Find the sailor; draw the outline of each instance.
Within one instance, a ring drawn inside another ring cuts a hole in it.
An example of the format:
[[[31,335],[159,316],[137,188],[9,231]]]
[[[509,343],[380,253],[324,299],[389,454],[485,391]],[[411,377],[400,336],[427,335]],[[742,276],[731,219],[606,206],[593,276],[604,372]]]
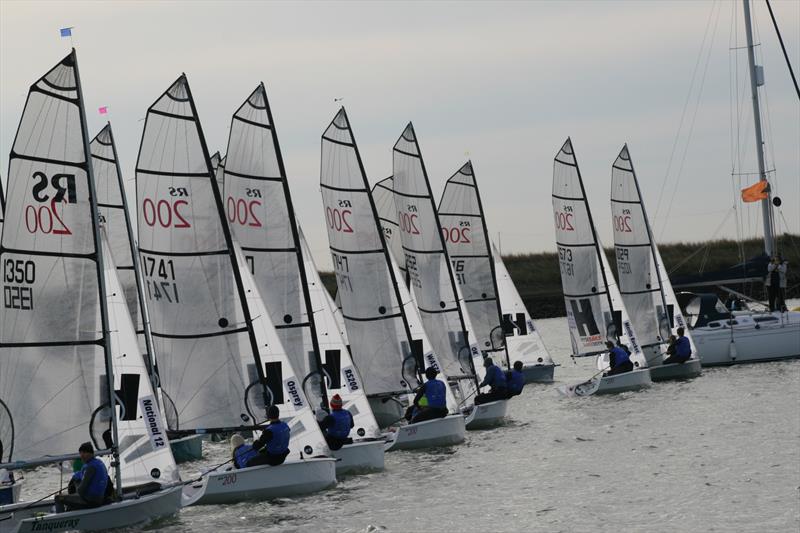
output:
[[[278,466],[284,462],[289,453],[290,429],[288,425],[280,420],[280,412],[277,405],[271,405],[268,409],[267,413],[270,424],[262,432],[260,437],[253,442],[253,446],[259,453],[254,457],[246,462],[247,466],[254,466],[263,465]]]
[[[610,366],[610,370],[603,375],[605,376],[609,376],[632,371],[634,366],[630,359],[630,354],[623,346],[619,345],[615,346],[613,342],[607,340],[606,345],[609,351]]]
[[[335,394],[330,401],[331,412],[320,421],[320,428],[322,429],[329,447],[332,450],[337,450],[347,444],[352,444],[353,440],[349,436],[351,430],[354,426],[354,422],[353,417],[349,410],[343,408],[343,401],[339,394]]]
[[[428,367],[425,372],[426,380],[418,389],[412,404],[412,414],[411,423],[416,423],[429,420],[447,417],[448,411],[446,401],[446,386],[443,381],[436,379],[438,372],[434,367]]]
[[[782,311],[785,306],[785,291],[787,284],[787,278],[788,262],[784,261],[779,256],[774,256],[768,266],[768,273],[765,282],[768,293],[770,311]]]
[[[522,372],[523,366],[522,361],[517,361],[513,364],[513,368],[507,375],[507,380],[508,398],[521,394],[525,384],[524,375]]]
[[[674,343],[674,353],[670,355],[667,359],[665,359],[663,364],[684,363],[690,359],[692,354],[691,344],[688,338],[684,335],[685,331],[683,327],[678,327],[677,332],[678,336]]]
[[[507,384],[505,375],[499,367],[494,364],[491,357],[484,358],[484,366],[486,369],[486,374],[484,380],[479,384],[478,389],[487,386],[491,387],[488,393],[478,394],[475,399],[475,404],[478,405],[507,398]]]
[[[70,482],[69,495],[57,495],[55,499],[56,513],[60,512],[98,507],[106,503],[107,490],[111,485],[105,464],[99,458],[95,457],[92,442],[85,442],[79,446],[79,454],[83,465],[80,471],[74,473]]]
[[[258,450],[252,445],[248,445],[241,434],[236,433],[232,435],[230,441],[232,456],[234,467],[238,469],[247,467],[250,460],[251,460],[259,455]]]

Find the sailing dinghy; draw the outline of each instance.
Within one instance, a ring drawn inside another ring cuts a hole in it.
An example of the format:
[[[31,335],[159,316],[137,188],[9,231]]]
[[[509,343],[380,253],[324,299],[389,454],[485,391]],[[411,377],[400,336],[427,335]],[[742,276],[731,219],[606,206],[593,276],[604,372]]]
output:
[[[507,348],[512,361],[521,361],[523,365],[523,373],[525,377],[525,383],[551,383],[553,379],[555,365],[505,265],[498,250],[492,242],[492,254],[495,264],[498,294],[503,317],[503,324]]]
[[[663,264],[645,209],[637,177],[626,145],[622,149],[612,166],[611,203],[617,270],[621,296],[630,314],[632,324],[639,337],[639,343],[647,360],[652,381],[693,378],[701,374],[700,359]],[[684,363],[663,364],[666,346],[671,334],[677,336],[677,328],[683,328],[691,346],[692,352],[691,358]]]
[[[554,160],[552,200],[554,213],[555,231],[568,325],[571,338],[573,357],[597,356],[599,372],[587,381],[560,387],[559,391],[568,396],[580,396],[636,390],[650,386],[651,380],[647,364],[597,234],[588,204],[582,179],[570,139],[566,140]],[[634,365],[634,371],[610,376],[600,376],[609,367],[602,355],[607,354],[606,341],[625,344],[631,353],[630,358]]]
[[[477,394],[479,381],[485,372],[481,350],[471,337],[473,329],[468,327],[469,319],[462,308],[463,298],[456,283],[424,163],[413,126],[410,122],[393,147],[393,192],[405,264],[411,289],[414,294],[423,324],[443,365],[443,372],[456,387],[462,408],[467,418],[467,429],[476,429],[498,424],[505,418],[508,400],[499,400],[479,405],[474,404],[473,396]]]
[[[342,107],[322,135],[321,189],[326,218],[328,236],[342,309],[354,362],[358,365],[376,419],[383,428],[401,420],[408,403],[408,395],[422,383],[424,369],[432,365],[441,371],[441,366],[430,347],[412,337],[400,294],[395,274],[356,143],[345,111]],[[448,407],[450,414],[443,418],[401,426],[390,434],[387,450],[422,448],[458,444],[464,440],[465,424],[448,386]]]
[[[171,398],[176,416],[173,434],[203,434],[261,430],[269,405],[279,406],[282,419],[291,427],[290,454],[282,466],[260,466],[233,470],[229,463],[212,469],[184,489],[183,505],[234,502],[250,499],[262,499],[314,492],[335,485],[335,460],[327,456],[328,450],[295,373],[267,313],[245,257],[233,238],[225,219],[223,205],[188,82],[182,74],[148,110],[137,165],[137,201],[139,212],[139,241],[152,334],[159,357],[159,374],[163,394]]]
[[[3,293],[15,295],[0,311],[0,469],[29,468],[78,458],[78,454],[68,453],[85,441],[93,441],[99,457],[111,456],[116,501],[96,508],[53,513],[54,500],[49,497],[0,507],[0,531],[26,532],[31,531],[97,530],[135,525],[172,515],[180,509],[181,482],[165,437],[162,419],[106,236],[101,227],[76,55],[74,51],[31,86],[10,157],[7,209],[0,253],[2,264],[13,266],[14,277],[2,277]]]

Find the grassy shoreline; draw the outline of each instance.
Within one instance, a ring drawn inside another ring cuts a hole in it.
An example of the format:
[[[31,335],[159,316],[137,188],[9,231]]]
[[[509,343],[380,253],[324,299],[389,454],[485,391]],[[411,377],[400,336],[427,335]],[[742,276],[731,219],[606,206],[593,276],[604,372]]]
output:
[[[503,257],[506,266],[529,311],[534,318],[544,318],[565,316],[565,311],[557,253],[545,253],[508,255]],[[731,240],[721,240],[693,243],[669,243],[658,247],[670,277],[718,270],[740,263],[741,257],[750,258],[760,254],[764,242],[755,238],[741,243]],[[785,234],[778,238],[778,248],[789,263],[787,298],[800,298],[800,235]],[[761,283],[752,283],[745,286],[734,286],[730,287],[763,301],[766,297]],[[333,272],[320,272],[326,288],[333,294],[337,288]],[[605,248],[612,270],[615,270],[615,256],[613,248]]]

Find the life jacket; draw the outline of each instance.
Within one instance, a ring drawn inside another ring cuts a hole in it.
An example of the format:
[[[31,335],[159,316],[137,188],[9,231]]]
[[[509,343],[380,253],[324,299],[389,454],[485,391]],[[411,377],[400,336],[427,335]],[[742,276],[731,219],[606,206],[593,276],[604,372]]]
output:
[[[334,425],[326,430],[328,435],[338,439],[346,439],[350,433],[353,417],[349,410],[341,409],[333,409],[330,415],[334,420]]]
[[[487,374],[489,375],[490,379],[489,383],[490,387],[497,389],[506,389],[507,385],[505,377],[501,369],[497,365],[492,364],[487,370]]]
[[[105,464],[101,460],[94,456],[91,460],[82,467],[82,471],[81,477],[85,476],[85,472],[89,466],[94,467],[95,472],[90,482],[87,492],[87,498],[101,500],[104,498],[106,492],[106,488],[109,478]]]
[[[234,463],[237,468],[246,468],[249,461],[258,455],[259,452],[251,445],[246,444],[242,444],[234,450]]]
[[[427,403],[429,407],[438,408],[446,407],[446,387],[444,383],[437,379],[430,379],[425,384],[425,396],[427,399]]]
[[[285,455],[289,450],[288,446],[290,438],[290,428],[285,422],[280,421],[278,422],[271,422],[268,428],[272,435],[272,439],[266,444],[266,452],[271,455]]]
[[[626,362],[630,363],[630,358],[628,352],[620,346],[615,346],[610,352],[612,365],[610,367],[615,368],[626,363]]]
[[[676,340],[676,355],[679,357],[688,359],[691,355],[691,346],[690,342],[688,338],[684,336],[681,337]]]
[[[523,390],[524,384],[524,375],[520,372],[516,370],[512,370],[508,377],[507,385],[511,392],[515,393],[519,393]]]

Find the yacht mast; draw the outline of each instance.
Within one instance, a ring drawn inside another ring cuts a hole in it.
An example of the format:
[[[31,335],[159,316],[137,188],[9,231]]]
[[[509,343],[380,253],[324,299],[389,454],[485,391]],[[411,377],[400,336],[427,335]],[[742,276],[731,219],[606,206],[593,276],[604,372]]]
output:
[[[763,68],[756,65],[755,60],[751,18],[749,0],[743,0],[744,14],[747,43],[747,49],[754,118],[754,127],[760,180],[768,181],[764,159],[764,146],[762,134],[762,127],[758,94],[758,86],[763,85]],[[771,256],[775,253],[772,219],[771,192],[768,187],[768,197],[761,201],[764,230],[764,247],[766,255]],[[760,80],[758,75],[759,71],[761,73]]]

